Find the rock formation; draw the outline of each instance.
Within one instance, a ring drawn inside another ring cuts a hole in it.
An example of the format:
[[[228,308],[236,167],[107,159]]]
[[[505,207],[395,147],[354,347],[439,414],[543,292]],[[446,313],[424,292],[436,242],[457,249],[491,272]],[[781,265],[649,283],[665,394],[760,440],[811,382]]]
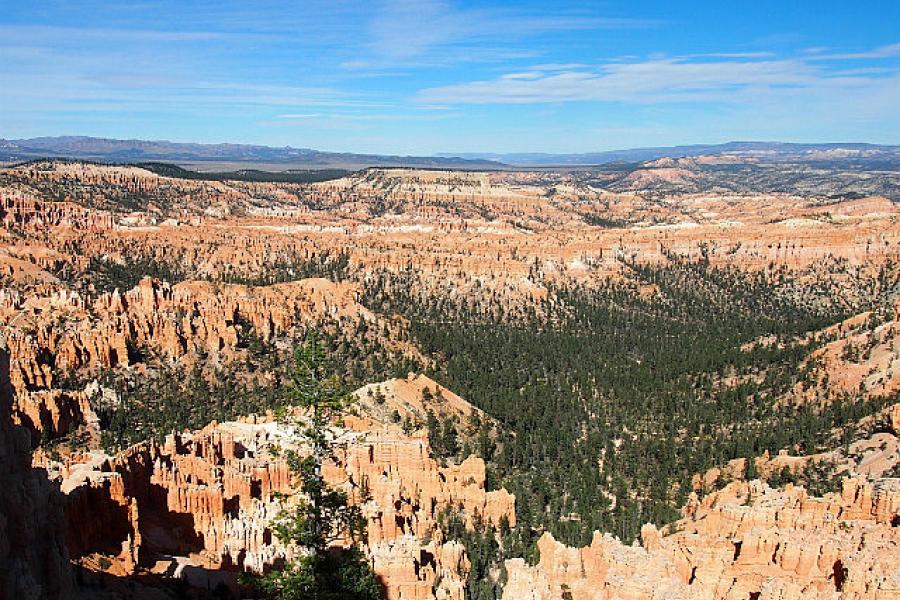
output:
[[[810,373],[807,381],[795,388],[788,399],[796,404],[811,401],[835,401],[843,394],[856,393],[872,396],[886,396],[900,388],[900,301],[896,301],[892,307],[877,312],[867,311],[830,327],[818,334],[829,341],[810,355],[806,362],[806,366]]]
[[[11,193],[4,196],[0,208],[0,220],[6,229],[30,231],[39,231],[43,228],[60,226],[91,230],[107,228],[111,228],[114,224],[113,216],[106,212],[90,210],[74,202],[51,202],[43,201],[25,193]]]
[[[295,479],[284,461],[274,457],[273,447],[293,444],[290,429],[266,419],[251,418],[241,422],[214,424],[199,432],[170,436],[164,445],[148,442],[133,447],[113,458],[94,453],[67,460],[58,473],[66,500],[67,543],[73,558],[94,566],[98,556],[107,556],[112,563],[109,572],[131,576],[142,571],[169,571],[173,561],[213,570],[260,572],[291,553],[274,536],[271,527],[282,506],[277,494],[297,494]],[[433,597],[463,600],[468,564],[465,548],[456,542],[445,543],[437,521],[445,511],[456,511],[469,522],[477,516],[496,525],[504,518],[515,525],[514,498],[504,490],[485,492],[485,464],[473,456],[459,464],[441,467],[430,456],[425,434],[408,437],[395,428],[384,428],[367,419],[350,418],[335,462],[326,464],[325,475],[331,484],[345,489],[353,502],[360,503],[368,523],[368,551],[375,573],[382,578],[391,600],[422,600]]]
[[[34,296],[24,299],[16,294],[0,298],[0,322],[6,331],[11,355],[10,376],[14,392],[14,419],[32,430],[34,439],[58,437],[94,419],[86,393],[78,391],[64,391],[58,388],[57,374],[85,369],[94,371],[131,365],[140,349],[150,349],[171,360],[203,354],[223,363],[234,358],[243,339],[252,332],[264,339],[327,322],[349,327],[363,320],[383,328],[386,324],[358,302],[359,291],[353,284],[311,279],[263,287],[257,287],[190,281],[173,285],[146,278],[133,290],[103,294],[90,304],[76,293],[59,292],[46,296]],[[402,343],[395,346],[407,352]]]
[[[480,418],[487,418],[483,412],[448,389],[423,374],[416,375],[411,373],[405,378],[395,378],[384,382],[369,384],[354,392],[358,405],[366,414],[386,423],[394,417],[394,411],[401,418],[410,418],[413,423],[425,421],[429,410],[440,419],[455,419],[464,423],[471,415],[476,415]]]
[[[202,356],[214,369],[243,357],[248,334],[280,341],[308,327],[334,327],[353,335],[360,322],[384,345],[418,359],[403,318],[375,314],[362,303],[364,293],[415,298],[436,296],[475,314],[485,299],[498,300],[508,315],[538,313],[554,283],[588,287],[612,280],[629,282],[631,264],[665,263],[675,256],[772,276],[790,274],[794,295],[824,289],[860,315],[817,334],[826,343],[807,362],[808,379],[784,397],[783,402],[829,401],[864,389],[868,397],[900,390],[896,311],[869,311],[869,284],[900,255],[896,175],[886,172],[864,181],[855,171],[798,177],[789,169],[760,169],[726,156],[662,160],[619,172],[527,171],[484,173],[377,168],[318,184],[194,180],[160,176],[141,168],[43,160],[0,170],[0,401],[0,599],[64,598],[73,589],[68,562],[134,582],[134,575],[186,580],[201,589],[231,582],[240,568],[258,572],[290,555],[269,527],[281,508],[277,493],[295,494],[296,481],[271,449],[289,443],[289,433],[264,416],[220,424],[131,447],[115,456],[81,448],[55,461],[49,444],[84,426],[98,428],[89,389],[75,389],[64,380],[73,373],[94,376],[103,368],[145,374],[152,363],[191,365]],[[813,499],[801,489],[771,490],[759,482],[736,482],[686,506],[683,519],[661,530],[645,526],[640,547],[597,534],[587,548],[566,548],[545,534],[537,566],[509,560],[504,598],[657,598],[791,599],[805,597],[883,600],[900,596],[896,479],[849,480],[841,493]],[[443,512],[457,512],[464,522],[515,523],[514,498],[503,490],[485,491],[485,465],[477,458],[444,467],[431,458],[425,433],[404,434],[393,422],[393,413],[421,422],[428,410],[460,423],[481,412],[423,375],[366,386],[356,394],[364,417],[347,417],[346,442],[326,475],[360,504],[369,524],[368,556],[393,600],[462,599],[470,562],[462,544],[444,539],[437,521]],[[882,478],[899,455],[900,412],[888,413],[892,429],[850,446],[862,455],[857,472],[870,478]],[[114,291],[98,274],[129,271],[174,279],[147,278]],[[780,454],[761,461],[761,472],[800,462]],[[705,167],[725,163],[745,168],[746,181]],[[657,294],[656,285],[642,285],[641,294]]]
[[[583,549],[568,548],[546,534],[539,541],[540,562],[530,567],[521,558],[506,561],[509,578],[502,597],[506,600],[571,598],[575,600],[640,599],[752,599],[765,600],[788,598],[883,599],[900,597],[900,564],[896,559],[900,550],[900,479],[885,479],[870,483],[855,479],[845,479],[842,491],[819,498],[810,497],[803,488],[789,486],[783,490],[773,490],[760,481],[736,482],[699,500],[693,495],[680,520],[660,530],[649,524],[641,530],[642,545],[626,546],[608,535],[595,534],[591,544]]]
[[[65,540],[61,497],[42,469],[32,468],[30,434],[27,429],[11,422],[12,390],[9,378],[10,356],[4,340],[0,344],[0,600],[62,600],[70,596],[74,587]]]

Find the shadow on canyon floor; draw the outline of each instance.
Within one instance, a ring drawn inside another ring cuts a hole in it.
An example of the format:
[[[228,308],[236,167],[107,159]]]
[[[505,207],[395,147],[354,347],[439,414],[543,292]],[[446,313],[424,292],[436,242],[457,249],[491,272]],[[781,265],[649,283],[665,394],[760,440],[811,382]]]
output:
[[[214,600],[262,599],[266,597],[256,589],[238,583],[239,571],[232,569],[211,569],[190,565],[178,566],[173,564],[170,569],[161,573],[154,573],[143,571],[131,576],[119,576],[104,572],[92,570],[78,564],[72,564],[76,586],[75,599],[82,600]],[[384,595],[387,589],[384,581],[378,578]]]

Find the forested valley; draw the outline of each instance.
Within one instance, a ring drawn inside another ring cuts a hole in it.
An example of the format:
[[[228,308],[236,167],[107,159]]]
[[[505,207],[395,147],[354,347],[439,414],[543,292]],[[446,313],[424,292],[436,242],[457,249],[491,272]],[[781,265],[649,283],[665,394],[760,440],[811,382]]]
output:
[[[897,400],[896,395],[865,400],[861,391],[825,405],[782,403],[781,399],[809,374],[803,361],[830,338],[815,333],[864,310],[873,310],[871,328],[897,285],[897,267],[889,262],[874,276],[835,262],[817,287],[805,285],[799,274],[775,267],[755,274],[669,254],[665,263],[645,264],[622,259],[623,278],[589,282],[547,278],[536,265],[529,277],[548,291],[543,299],[527,300],[485,290],[465,296],[427,292],[414,270],[379,272],[365,281],[362,303],[383,316],[408,319],[405,337],[423,353],[422,362],[385,349],[380,336],[361,322],[349,330],[336,328],[317,331],[347,389],[421,370],[487,413],[492,422],[443,422],[432,416],[404,428],[429,427],[432,450],[443,461],[461,461],[470,451],[486,459],[490,489],[506,488],[516,496],[517,527],[466,529],[457,516],[448,513],[444,522],[446,536],[466,543],[472,563],[467,594],[476,599],[494,598],[499,588],[487,575],[500,569],[504,558],[520,556],[537,561],[536,541],[545,530],[572,547],[588,544],[594,531],[608,532],[629,543],[638,537],[642,524],[673,522],[692,491],[694,476],[736,458],[749,458],[786,449],[792,453],[807,454],[852,440],[857,434],[852,425]],[[109,451],[177,430],[279,408],[279,391],[292,347],[303,338],[265,340],[241,322],[243,360],[212,368],[202,355],[190,370],[149,355],[141,357],[153,366],[149,378],[109,371],[100,380],[121,398],[113,405],[97,395],[95,408],[101,420],[101,445]],[[158,261],[134,259],[128,268],[94,269],[104,290],[146,275],[182,277]],[[351,277],[344,259],[293,263],[259,284],[292,280],[293,273]],[[801,482],[822,493],[838,484],[826,467],[801,473],[776,474],[769,483]],[[67,386],[76,390],[86,383],[73,376]],[[852,293],[836,293],[839,285]]]
[[[672,256],[665,265],[625,264],[629,279],[585,285],[549,282],[550,295],[525,311],[511,309],[496,295],[474,305],[402,293],[416,288],[414,272],[384,276],[368,290],[367,301],[385,312],[400,312],[410,319],[411,336],[435,362],[430,374],[499,421],[497,442],[481,450],[490,467],[490,483],[514,492],[519,526],[497,546],[488,541],[495,554],[536,558],[534,543],[544,530],[571,546],[588,545],[593,531],[609,532],[629,542],[637,537],[642,524],[672,522],[691,491],[692,476],[731,459],[755,457],[767,452],[811,453],[854,438],[853,423],[897,400],[896,395],[867,400],[856,394],[825,406],[780,404],[779,400],[806,376],[802,361],[828,339],[812,333],[865,309],[874,309],[896,289],[897,271],[892,264],[870,278],[833,265],[846,286],[868,289],[872,302],[848,307],[833,288],[810,289],[782,269],[753,274]],[[826,472],[806,476],[821,492],[835,485]]]

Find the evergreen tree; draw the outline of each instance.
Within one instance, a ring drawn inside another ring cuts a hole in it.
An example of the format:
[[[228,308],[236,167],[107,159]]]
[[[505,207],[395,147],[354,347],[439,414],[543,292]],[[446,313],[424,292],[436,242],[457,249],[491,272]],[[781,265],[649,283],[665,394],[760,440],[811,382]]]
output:
[[[753,480],[759,478],[759,472],[756,463],[755,457],[750,456],[746,460],[746,465],[745,470],[744,479],[748,481]]]
[[[428,431],[428,436],[429,444],[434,455],[438,457],[444,456],[442,430],[439,421],[433,411],[428,410],[426,414],[426,424]]]
[[[454,424],[452,420],[447,417],[443,422],[441,438],[441,443],[445,456],[454,456],[458,453],[460,448],[459,445],[458,435]]]
[[[342,491],[329,487],[322,474],[323,461],[332,457],[335,440],[334,423],[352,400],[336,377],[329,377],[323,349],[314,338],[295,351],[295,362],[287,388],[287,404],[307,409],[306,424],[301,433],[312,452],[303,456],[291,450],[285,452],[285,457],[292,469],[299,474],[305,499],[289,511],[283,512],[274,527],[276,534],[283,542],[296,545],[301,549],[302,556],[281,568],[273,570],[259,580],[259,587],[272,598],[280,600],[375,600],[383,597],[383,589],[371,570],[358,546],[365,539],[365,521],[358,507],[349,505],[347,495]],[[353,544],[348,548],[339,547],[335,543],[349,538]]]

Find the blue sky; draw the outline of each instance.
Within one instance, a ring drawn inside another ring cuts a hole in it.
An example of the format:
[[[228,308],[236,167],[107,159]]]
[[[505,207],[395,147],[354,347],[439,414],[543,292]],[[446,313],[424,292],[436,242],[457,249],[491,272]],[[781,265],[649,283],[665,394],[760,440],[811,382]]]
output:
[[[737,8],[737,2],[454,2],[441,0],[352,2],[339,0],[154,2],[2,1],[0,16],[0,138],[71,134],[181,141],[255,143],[338,151],[424,154],[440,152],[579,152],[632,147],[741,140],[900,142],[900,1],[754,1]]]

